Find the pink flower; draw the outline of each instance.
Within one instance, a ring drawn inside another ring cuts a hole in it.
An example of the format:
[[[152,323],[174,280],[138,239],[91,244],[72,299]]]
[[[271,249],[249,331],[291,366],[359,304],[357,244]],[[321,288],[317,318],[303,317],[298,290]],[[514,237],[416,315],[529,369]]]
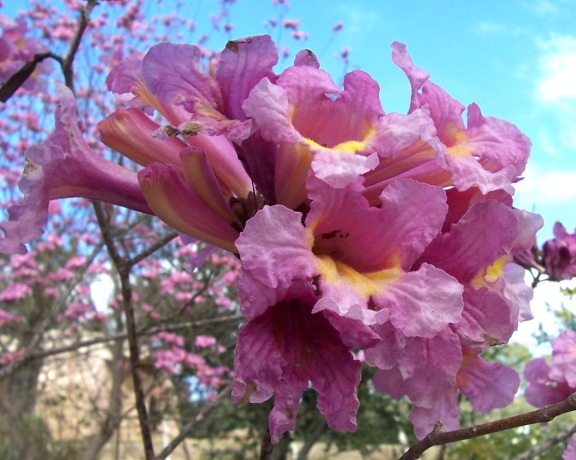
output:
[[[20,283],[14,283],[10,284],[0,292],[0,301],[7,302],[14,302],[25,298],[32,295],[32,289],[28,285]]]
[[[554,224],[554,234],[555,238],[545,242],[543,246],[543,255],[546,272],[549,276],[551,280],[556,281],[566,280],[570,279],[576,275],[576,231],[570,235],[559,221]]]
[[[208,336],[200,335],[195,338],[195,342],[194,343],[196,347],[201,348],[206,348],[214,346],[216,344],[216,340],[213,336]]]
[[[80,129],[80,122],[76,114],[76,105],[72,93],[65,86],[57,85],[57,91],[61,102],[56,111],[56,128],[48,140],[33,146],[26,153],[28,162],[19,185],[24,197],[21,202],[9,208],[10,222],[0,223],[0,228],[4,233],[4,238],[0,239],[0,251],[21,254],[26,252],[25,243],[41,235],[48,216],[48,205],[50,200],[71,197],[81,197],[109,202],[142,212],[151,212],[139,187],[135,173],[100,157],[90,150],[83,138]]]
[[[368,325],[389,320],[407,335],[432,337],[448,324],[459,320],[462,308],[461,285],[444,272],[426,263],[412,272],[413,264],[427,245],[441,229],[446,210],[444,190],[410,180],[399,180],[388,187],[382,194],[380,207],[370,207],[361,194],[359,185],[352,184],[345,188],[335,189],[311,176],[308,185],[311,202],[309,213],[305,216],[279,205],[263,209],[250,220],[237,242],[243,266],[254,278],[270,287],[288,286],[295,280],[309,280],[315,283],[320,294],[314,311],[333,309],[338,315],[360,318]],[[419,219],[411,219],[412,215],[419,215]]]
[[[525,136],[511,123],[491,117],[484,117],[476,104],[468,105],[468,122],[466,127],[462,120],[461,115],[465,107],[432,82],[428,81],[428,74],[414,65],[403,44],[395,42],[393,46],[393,61],[406,73],[412,88],[412,98],[409,113],[424,109],[429,113],[437,132],[435,138],[428,140],[428,146],[423,145],[419,148],[412,148],[405,161],[411,160],[414,171],[414,160],[420,161],[428,156],[430,175],[435,168],[439,181],[444,180],[444,185],[454,184],[458,190],[463,191],[475,186],[485,194],[491,191],[502,189],[514,194],[510,184],[523,172],[528,158],[531,145],[529,139]],[[449,174],[449,179],[444,177],[444,172]]]
[[[201,70],[202,49],[165,43],[153,47],[142,59],[132,57],[118,64],[108,77],[108,87],[127,103],[99,124],[102,141],[143,167],[137,174],[95,156],[81,140],[71,95],[62,89],[55,135],[27,153],[33,164],[21,186],[26,200],[11,210],[12,221],[0,226],[5,234],[0,249],[23,250],[23,243],[40,234],[50,199],[80,195],[154,214],[182,233],[225,249],[240,257],[240,308],[248,319],[238,333],[232,398],[236,402],[260,402],[275,397],[269,421],[273,443],[295,426],[299,399],[310,384],[319,394],[317,406],[331,428],[354,431],[361,357],[377,370],[375,387],[395,397],[406,395],[415,406],[411,416],[417,436],[422,437],[440,420],[447,429],[458,426],[457,393],[467,394],[474,408],[482,412],[510,403],[520,381],[514,370],[481,360],[480,353],[491,346],[507,342],[519,321],[530,318],[529,303],[532,294],[514,260],[531,247],[542,222],[538,216],[512,208],[512,185],[523,171],[531,145],[511,123],[483,116],[475,104],[468,106],[468,123],[461,120],[464,107],[428,79],[428,74],[414,65],[403,44],[393,43],[393,60],[404,70],[413,89],[409,114],[385,114],[379,101],[379,85],[364,71],[348,72],[340,89],[309,50],[297,53],[294,64],[277,76],[272,71],[279,54],[268,35],[231,41],[207,74]],[[173,349],[155,351],[156,365],[175,373],[184,366],[195,369],[202,385],[220,386],[222,374],[208,367],[202,356],[186,353],[176,337],[164,336]],[[571,358],[560,345],[544,379],[576,380],[565,368]],[[189,278],[171,277],[162,286],[183,300],[189,298]],[[197,336],[196,347],[215,346],[214,338]],[[193,264],[209,256],[211,251],[194,255]]]
[[[20,322],[24,321],[24,317],[16,316],[12,313],[11,312],[0,309],[0,328],[2,328],[11,323],[16,322]]]
[[[314,313],[313,308],[316,299],[314,293],[315,289],[310,283],[295,283],[287,289],[271,288],[252,279],[246,272],[240,294],[244,305],[250,304],[252,309],[246,311],[250,319],[239,331],[235,357],[234,386],[232,396],[233,402],[262,402],[274,396],[274,406],[270,414],[269,422],[272,442],[277,442],[283,433],[295,428],[298,403],[310,380],[319,395],[317,406],[331,427],[339,430],[352,431],[356,428],[355,415],[359,404],[356,391],[360,378],[360,362],[354,358],[352,350],[369,346],[378,339],[361,321],[342,317],[330,311]]]
[[[527,364],[524,374],[529,383],[525,393],[526,399],[532,405],[540,407],[562,401],[576,390],[576,332],[567,330],[552,341],[553,354],[549,365],[543,358],[538,358]]]

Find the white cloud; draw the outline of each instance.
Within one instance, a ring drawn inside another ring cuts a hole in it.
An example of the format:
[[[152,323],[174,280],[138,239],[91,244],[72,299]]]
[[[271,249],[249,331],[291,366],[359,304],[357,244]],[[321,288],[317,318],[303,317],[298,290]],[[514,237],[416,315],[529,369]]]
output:
[[[537,14],[544,16],[553,15],[557,15],[561,13],[562,9],[559,4],[558,0],[554,1],[550,0],[530,0],[525,2],[524,6],[533,11]]]
[[[372,10],[362,9],[353,4],[343,3],[339,3],[337,7],[339,14],[345,20],[345,30],[348,38],[348,33],[353,36],[359,34],[364,35],[368,32],[376,27],[381,26],[382,22],[382,18],[380,14]]]
[[[515,185],[516,193],[516,198],[522,202],[538,205],[544,207],[549,205],[570,204],[576,202],[576,171],[552,170],[544,171],[534,163],[529,163],[523,176],[527,178]]]
[[[474,28],[474,30],[477,34],[486,36],[497,35],[508,35],[517,36],[522,35],[528,33],[526,29],[519,27],[515,25],[508,24],[492,21],[480,21]]]
[[[572,105],[571,109],[576,111],[576,85],[574,84],[576,72],[576,36],[557,36],[541,43],[542,55],[540,59],[540,68],[541,74],[537,84],[537,94],[540,101],[546,103],[555,103],[564,105],[567,103]]]

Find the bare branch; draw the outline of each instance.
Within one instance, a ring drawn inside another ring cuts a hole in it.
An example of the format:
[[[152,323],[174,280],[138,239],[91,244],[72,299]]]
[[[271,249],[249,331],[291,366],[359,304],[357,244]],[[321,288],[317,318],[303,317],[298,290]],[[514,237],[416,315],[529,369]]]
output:
[[[537,410],[523,414],[475,426],[447,432],[441,432],[441,424],[438,424],[436,428],[423,439],[409,448],[400,458],[400,460],[411,460],[419,458],[426,450],[435,445],[441,445],[478,437],[497,432],[504,431],[526,425],[549,422],[559,415],[576,410],[576,391],[563,401],[559,403],[546,406]]]
[[[180,432],[153,460],[163,460],[169,456],[174,450],[199,424],[203,422],[220,402],[230,395],[232,385],[230,382],[226,387],[224,387],[210,403],[197,414],[197,416],[185,425]]]
[[[176,324],[170,324],[144,328],[137,330],[137,336],[152,335],[162,332],[174,331],[193,328],[198,328],[210,325],[228,322],[236,322],[246,318],[242,315],[235,314],[220,317],[194,321],[183,322]],[[128,333],[119,333],[112,335],[74,343],[69,345],[31,354],[27,357],[26,362],[44,358],[55,355],[79,350],[79,349],[113,341],[123,340],[127,338]]]
[[[78,50],[85,31],[89,25],[90,21],[90,15],[94,7],[98,4],[98,0],[88,0],[85,7],[80,12],[80,17],[77,31],[73,38],[67,55],[64,59],[61,67],[65,80],[66,85],[74,94],[74,79],[73,64],[75,56]]]
[[[132,302],[132,288],[129,277],[132,265],[125,259],[120,254],[113,239],[110,234],[110,228],[109,221],[103,209],[101,203],[93,202],[93,206],[96,214],[97,220],[101,230],[103,240],[120,278],[122,302],[125,317],[129,350],[129,358],[131,365],[131,371],[134,388],[134,393],[143,445],[147,460],[152,460],[154,457],[154,449],[152,441],[150,425],[146,405],[142,382],[140,357],[134,310]]]
[[[5,102],[20,88],[33,73],[35,71],[37,64],[48,58],[52,58],[59,62],[62,67],[63,63],[63,59],[59,56],[51,52],[44,53],[35,54],[32,60],[24,64],[22,68],[12,75],[0,89],[0,101]]]
[[[128,263],[131,266],[135,265],[166,245],[178,236],[178,232],[171,232],[165,236],[148,247],[143,251],[129,260]]]

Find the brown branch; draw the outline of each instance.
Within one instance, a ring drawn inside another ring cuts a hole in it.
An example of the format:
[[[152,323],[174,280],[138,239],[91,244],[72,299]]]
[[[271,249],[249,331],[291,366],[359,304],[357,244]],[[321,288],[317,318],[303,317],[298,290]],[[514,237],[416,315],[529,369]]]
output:
[[[152,335],[162,332],[175,331],[183,329],[198,328],[219,323],[240,321],[246,317],[236,314],[202,320],[182,322],[177,324],[170,324],[161,326],[142,328],[137,331],[137,336]],[[39,359],[43,359],[47,357],[78,350],[82,348],[88,347],[113,341],[123,340],[127,338],[128,333],[117,333],[117,334],[79,342],[69,345],[31,354],[27,358],[27,362]]]
[[[271,460],[273,451],[273,446],[271,440],[271,436],[268,421],[266,418],[266,427],[263,433],[262,438],[260,449],[259,460]]]
[[[409,448],[400,458],[400,460],[411,460],[419,458],[426,450],[435,445],[441,445],[478,437],[497,432],[504,431],[526,425],[549,422],[559,415],[576,410],[576,391],[563,401],[559,403],[546,406],[537,410],[511,417],[475,426],[447,432],[441,432],[441,424],[438,424],[434,430],[423,439]]]
[[[17,91],[34,72],[38,64],[48,58],[56,60],[60,65],[61,70],[64,77],[66,86],[74,92],[74,84],[73,61],[78,50],[85,31],[89,24],[91,11],[98,4],[98,0],[88,0],[86,7],[81,10],[80,18],[78,28],[70,46],[67,56],[64,58],[52,52],[47,52],[35,54],[32,60],[26,63],[15,73],[0,87],[0,102],[6,102]]]
[[[129,261],[121,256],[111,235],[109,221],[103,209],[101,203],[93,202],[93,206],[95,211],[98,223],[101,230],[103,240],[120,279],[123,310],[125,315],[129,352],[129,358],[131,365],[131,371],[139,423],[146,460],[152,460],[154,457],[154,449],[152,441],[150,425],[146,405],[142,382],[141,369],[138,340],[134,310],[132,302],[132,286],[129,278],[132,265],[129,264]]]
[[[74,93],[74,76],[73,65],[74,59],[78,50],[85,31],[89,25],[90,21],[90,15],[94,7],[98,4],[98,0],[88,0],[85,7],[81,9],[78,28],[72,40],[68,53],[61,64],[66,86]]]
[[[196,417],[189,422],[182,428],[180,432],[153,460],[163,460],[171,454],[174,450],[198,425],[203,422],[222,400],[229,396],[232,386],[230,382],[226,387],[224,387],[212,401],[196,415]]]
[[[154,243],[138,254],[130,259],[127,263],[131,266],[135,265],[166,245],[178,236],[178,232],[171,232],[162,238]]]
[[[21,69],[12,75],[10,77],[0,88],[0,102],[6,102],[19,89],[34,72],[38,64],[48,58],[52,58],[59,62],[62,67],[63,63],[63,59],[59,56],[51,52],[41,53],[35,54],[32,60],[24,64]]]

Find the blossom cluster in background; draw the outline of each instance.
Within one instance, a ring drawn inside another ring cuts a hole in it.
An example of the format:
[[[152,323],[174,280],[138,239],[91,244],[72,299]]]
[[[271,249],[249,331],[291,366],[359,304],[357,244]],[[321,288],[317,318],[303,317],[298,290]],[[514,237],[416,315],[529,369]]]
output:
[[[413,63],[404,45],[393,43],[392,59],[405,72],[412,90],[409,113],[385,113],[379,101],[379,86],[365,71],[348,72],[340,89],[308,49],[297,54],[293,65],[276,75],[277,49],[268,35],[229,42],[214,71],[205,72],[201,65],[202,51],[194,46],[163,43],[152,47],[143,58],[131,57],[118,64],[107,78],[108,89],[119,95],[124,105],[98,124],[102,142],[141,166],[135,171],[96,156],[83,138],[72,92],[60,85],[55,129],[49,139],[27,150],[28,165],[20,185],[25,199],[10,209],[10,221],[1,224],[0,250],[24,253],[26,242],[41,235],[51,200],[75,196],[108,202],[156,216],[181,233],[230,251],[240,257],[242,270],[239,288],[242,310],[248,320],[238,332],[232,397],[235,402],[260,402],[275,397],[269,425],[273,443],[295,426],[299,399],[310,384],[319,394],[317,406],[332,429],[355,430],[361,365],[355,352],[363,349],[367,365],[377,368],[375,388],[394,397],[407,396],[414,406],[410,418],[420,439],[441,420],[445,430],[458,427],[458,393],[464,393],[480,413],[510,404],[520,383],[517,373],[504,365],[485,361],[479,355],[489,347],[507,342],[520,321],[530,319],[531,288],[524,284],[524,269],[513,260],[530,249],[543,220],[537,215],[512,207],[513,183],[519,180],[529,158],[530,142],[512,123],[483,115],[477,105],[465,107],[428,79],[429,75]]]
[[[526,401],[537,407],[558,403],[569,397],[576,389],[576,332],[568,330],[563,332],[556,338],[552,340],[553,353],[549,364],[544,358],[537,358],[526,365],[524,375],[528,383],[525,393]],[[576,435],[571,439],[562,457],[566,460],[576,459]]]

